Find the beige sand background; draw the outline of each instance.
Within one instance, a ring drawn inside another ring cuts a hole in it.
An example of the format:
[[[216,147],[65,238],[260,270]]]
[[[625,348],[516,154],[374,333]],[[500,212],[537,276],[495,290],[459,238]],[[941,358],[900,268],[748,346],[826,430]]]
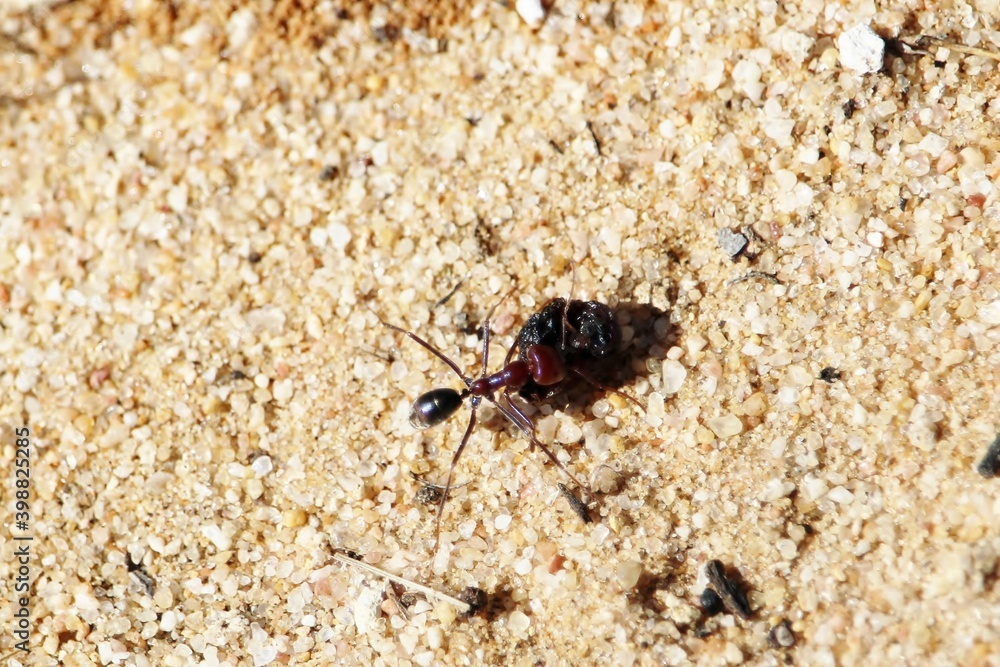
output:
[[[81,2],[5,7],[0,22],[0,411],[3,465],[1,654],[9,664],[126,665],[1000,664],[998,485],[974,469],[998,430],[1000,82],[995,58],[931,43],[914,52],[921,34],[992,52],[1000,50],[997,2],[555,2],[537,30],[504,3]],[[460,382],[426,351],[377,324],[379,317],[417,331],[476,373],[481,318],[513,286],[494,318],[493,370],[525,320],[551,297],[597,298],[619,309],[626,345],[616,375],[645,411],[611,394],[580,391],[534,412],[542,439],[599,492],[584,525],[556,488],[569,480],[489,408],[460,463],[437,558],[432,558],[434,507],[419,503],[413,472],[442,480],[468,414],[421,434],[407,424],[408,405],[422,390]],[[32,429],[32,653],[8,656],[12,629],[14,431]],[[369,564],[451,594],[476,585],[490,595],[490,608],[469,620],[433,596],[406,607],[383,578],[332,560],[336,548],[354,550]],[[754,617],[703,617],[697,603],[710,559],[720,559],[747,589]],[[891,40],[882,73],[863,74],[842,66],[836,37],[860,22]],[[753,257],[732,261],[718,243],[719,229],[754,231]],[[774,647],[767,633],[786,620],[796,646]]]

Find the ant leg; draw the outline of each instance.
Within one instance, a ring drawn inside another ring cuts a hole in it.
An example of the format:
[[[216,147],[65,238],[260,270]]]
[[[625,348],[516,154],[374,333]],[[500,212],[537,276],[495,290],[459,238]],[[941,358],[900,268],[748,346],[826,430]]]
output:
[[[644,412],[645,412],[645,409],[637,399],[623,392],[608,386],[602,385],[577,368],[570,368],[569,370],[588,383],[597,389],[616,394],[628,400]]]
[[[426,480],[424,476],[414,472],[412,470],[408,472],[412,478],[422,486],[438,491],[442,491],[445,486]],[[461,488],[467,485],[468,481],[466,483],[453,488]]]
[[[518,345],[518,340],[516,337],[509,349],[504,361],[504,367],[510,364],[512,357],[513,359],[515,349],[517,349]]]
[[[432,353],[449,366],[462,380],[467,386],[471,384],[471,379],[465,376],[461,371],[457,364],[454,362],[442,352],[425,340],[413,333],[409,331],[378,318],[382,325],[397,332],[405,335]]]
[[[535,443],[537,439],[536,430],[534,423],[524,412],[521,407],[514,403],[508,395],[505,387],[501,395],[505,405],[511,412],[515,419],[511,420],[530,440],[530,451],[534,451]]]
[[[572,297],[576,282],[576,274],[575,263],[571,267],[571,289],[564,305],[562,317],[563,323],[561,346],[562,351],[566,349],[566,342],[567,330],[571,328],[568,318],[568,310],[569,306],[572,301]],[[574,334],[576,333],[574,329]]]
[[[497,401],[494,401],[495,407],[513,423],[519,427],[529,439],[533,447],[537,446],[546,456],[580,488],[587,490],[589,493],[589,486],[584,484],[560,462],[553,452],[535,436],[533,424],[531,425],[530,429],[519,421],[521,418],[532,422],[508,400],[506,406]]]
[[[483,349],[480,378],[485,378],[487,374],[490,336],[490,318],[496,306],[495,305],[483,322]]]
[[[479,396],[472,399],[472,406],[469,423],[461,442],[458,448],[453,456],[446,481],[443,487],[442,495],[438,505],[435,527],[435,541],[433,549],[433,553],[437,552],[439,544],[441,520],[445,503],[450,491],[454,472],[460,457],[470,438],[472,432],[476,423],[477,410],[480,402]]]

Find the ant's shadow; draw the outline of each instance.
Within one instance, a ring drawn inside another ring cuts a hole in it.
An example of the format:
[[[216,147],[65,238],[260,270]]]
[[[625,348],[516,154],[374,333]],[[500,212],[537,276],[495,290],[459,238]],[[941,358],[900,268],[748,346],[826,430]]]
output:
[[[633,336],[626,348],[622,351],[618,369],[622,384],[633,384],[639,376],[647,377],[649,373],[648,362],[652,357],[651,348],[658,347],[665,351],[674,346],[680,335],[679,326],[670,322],[669,312],[661,310],[649,304],[623,303],[618,308],[619,318],[632,328]]]

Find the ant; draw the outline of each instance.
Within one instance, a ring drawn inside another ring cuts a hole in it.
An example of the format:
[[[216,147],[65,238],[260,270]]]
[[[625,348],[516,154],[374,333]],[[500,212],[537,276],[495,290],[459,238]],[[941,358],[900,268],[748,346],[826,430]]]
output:
[[[411,405],[409,420],[414,429],[423,430],[447,421],[471,396],[470,419],[460,444],[453,457],[439,501],[436,519],[434,552],[439,544],[441,519],[456,465],[470,438],[477,421],[477,410],[484,399],[488,401],[529,439],[532,448],[537,447],[580,488],[587,489],[536,436],[534,423],[508,395],[510,390],[518,390],[524,398],[532,400],[553,395],[571,371],[599,388],[610,389],[639,405],[634,398],[593,382],[579,367],[582,363],[603,358],[616,351],[621,341],[621,331],[615,313],[607,306],[595,301],[581,301],[556,298],[530,317],[509,349],[501,370],[487,376],[490,335],[490,319],[499,303],[493,306],[482,323],[483,353],[479,378],[466,376],[454,361],[421,337],[407,330],[379,319],[384,326],[408,337],[429,351],[450,367],[466,386],[461,392],[448,387],[434,388],[420,395]]]

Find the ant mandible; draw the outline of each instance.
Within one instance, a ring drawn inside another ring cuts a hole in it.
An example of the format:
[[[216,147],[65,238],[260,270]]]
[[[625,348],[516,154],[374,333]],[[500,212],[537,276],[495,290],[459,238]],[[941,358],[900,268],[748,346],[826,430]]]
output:
[[[461,392],[446,386],[432,389],[419,396],[411,406],[409,421],[414,428],[421,430],[438,425],[455,414],[467,398],[471,398],[470,420],[460,444],[453,457],[438,505],[436,519],[434,552],[439,544],[441,519],[456,465],[474,430],[479,405],[485,399],[527,436],[532,447],[537,447],[579,487],[587,489],[536,436],[534,423],[508,396],[509,390],[519,390],[524,398],[534,399],[553,395],[570,371],[602,389],[581,371],[579,364],[589,359],[600,359],[616,351],[621,339],[620,327],[613,311],[604,304],[556,298],[530,317],[509,350],[502,369],[487,376],[490,334],[490,318],[499,303],[490,310],[482,325],[483,353],[479,378],[467,377],[453,360],[422,338],[407,330],[379,319],[383,325],[410,338],[447,364],[466,386]],[[519,358],[513,359],[516,349]],[[621,394],[634,402],[632,397]]]

